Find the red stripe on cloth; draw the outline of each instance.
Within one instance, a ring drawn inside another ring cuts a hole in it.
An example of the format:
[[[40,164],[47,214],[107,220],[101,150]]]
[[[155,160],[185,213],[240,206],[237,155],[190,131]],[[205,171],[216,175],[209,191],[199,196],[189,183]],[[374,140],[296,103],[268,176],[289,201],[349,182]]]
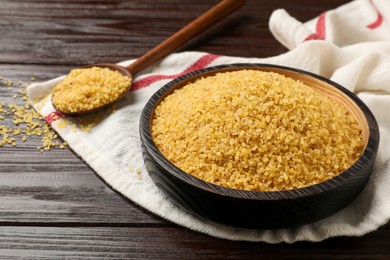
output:
[[[304,41],[315,40],[325,40],[326,36],[326,12],[324,12],[318,17],[316,27],[316,32],[312,34],[311,34],[304,39]]]
[[[371,3],[377,14],[377,16],[376,20],[372,23],[367,25],[366,27],[370,29],[375,29],[377,28],[382,24],[383,20],[383,16],[379,11],[373,1],[374,0],[370,0]]]
[[[55,112],[52,112],[45,116],[45,119],[46,123],[50,125],[57,120],[61,118],[63,118],[66,116],[61,113],[57,111],[53,111]]]
[[[173,79],[181,76],[190,72],[204,68],[220,56],[221,55],[207,54],[206,54],[199,59],[185,70],[181,72],[176,74],[166,75],[159,74],[147,76],[147,77],[141,79],[134,82],[132,87],[131,90],[136,90],[147,87],[148,86],[158,81],[166,79]]]

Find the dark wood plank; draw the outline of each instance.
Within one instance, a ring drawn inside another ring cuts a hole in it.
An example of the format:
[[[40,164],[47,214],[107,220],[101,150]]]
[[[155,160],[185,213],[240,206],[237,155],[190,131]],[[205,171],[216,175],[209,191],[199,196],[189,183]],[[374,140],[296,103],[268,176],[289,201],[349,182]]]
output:
[[[349,259],[356,256],[360,259],[388,259],[388,249],[390,237],[384,228],[377,232],[384,235],[381,237],[369,235],[364,239],[348,238],[340,238],[318,243],[299,242],[294,244],[274,244],[238,242],[213,239],[211,244],[209,237],[180,228],[170,227],[162,227],[158,229],[146,227],[129,228],[107,227],[82,227],[78,228],[66,227],[32,227],[0,227],[0,254],[2,259],[21,257],[29,257],[51,259],[97,258],[106,259],[110,258],[117,259],[257,259]],[[367,244],[372,246],[367,248]]]
[[[78,65],[99,62],[115,62],[126,59],[138,57],[162,41],[201,14],[218,0],[190,1],[186,0],[164,1],[92,1],[86,0],[82,1],[2,0],[0,14],[2,20],[0,44],[0,63],[20,63],[67,64]],[[246,5],[241,12],[233,15],[187,45],[181,50],[196,50],[228,55],[264,57],[276,55],[286,51],[273,37],[268,29],[268,19],[273,10],[281,7],[291,10],[291,14],[303,21],[310,19],[327,9],[337,7],[347,0],[330,1],[318,1],[314,4],[309,0],[285,1],[281,4],[271,1],[264,1],[248,0]]]
[[[25,145],[19,145],[15,148],[6,148],[7,152],[0,155],[0,224],[40,222],[49,223],[84,223],[88,225],[92,223],[123,223],[141,225],[147,223],[152,224],[161,223],[161,220],[115,192],[103,181],[83,162],[68,149],[61,150],[57,149],[42,154],[34,148],[41,142],[37,138],[27,140]],[[45,160],[51,160],[50,164]]]

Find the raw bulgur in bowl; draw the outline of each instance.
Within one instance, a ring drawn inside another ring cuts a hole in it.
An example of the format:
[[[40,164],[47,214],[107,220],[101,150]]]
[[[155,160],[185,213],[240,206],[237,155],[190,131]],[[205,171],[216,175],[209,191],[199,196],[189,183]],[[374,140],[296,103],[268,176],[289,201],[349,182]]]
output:
[[[237,64],[214,67],[190,73],[169,83],[162,88],[148,101],[141,116],[140,131],[146,168],[156,185],[177,205],[203,218],[235,226],[255,228],[283,228],[310,223],[332,215],[346,206],[361,192],[370,177],[379,142],[378,126],[372,114],[362,101],[352,93],[335,83],[313,74],[290,68],[259,64]]]

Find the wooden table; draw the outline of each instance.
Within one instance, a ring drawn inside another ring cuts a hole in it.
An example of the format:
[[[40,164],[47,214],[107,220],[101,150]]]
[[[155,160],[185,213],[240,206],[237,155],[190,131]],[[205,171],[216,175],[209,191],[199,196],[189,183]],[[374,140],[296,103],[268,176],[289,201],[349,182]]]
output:
[[[34,137],[15,146],[0,147],[0,259],[17,257],[44,258],[96,258],[179,259],[265,259],[294,258],[303,259],[320,258],[343,259],[347,258],[380,259],[390,258],[390,225],[385,225],[378,230],[361,237],[333,238],[320,243],[270,244],[226,241],[194,232],[166,221],[141,208],[111,189],[70,149],[55,149],[41,154],[36,148],[40,143],[40,137]],[[138,57],[188,23],[218,1],[216,0],[109,0],[105,1],[93,0],[0,0],[0,75],[4,77],[0,87],[1,103],[21,103],[20,99],[12,97],[23,87],[16,85],[11,89],[5,85],[4,80],[30,82],[32,76],[41,82],[66,73],[77,66],[97,62],[115,62]],[[301,0],[289,1],[248,0],[244,8],[186,45],[180,51],[193,50],[210,52],[215,54],[251,57],[264,57],[277,55],[286,52],[285,48],[274,39],[268,29],[268,19],[274,9],[284,8],[301,21],[309,20],[326,10],[334,8],[349,1],[344,0],[322,1]],[[7,117],[1,124],[13,125]]]

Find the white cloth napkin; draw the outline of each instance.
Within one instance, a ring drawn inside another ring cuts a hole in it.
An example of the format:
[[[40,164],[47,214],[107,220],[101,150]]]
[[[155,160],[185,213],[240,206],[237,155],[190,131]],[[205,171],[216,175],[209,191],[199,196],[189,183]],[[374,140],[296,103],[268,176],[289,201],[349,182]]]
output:
[[[34,106],[46,119],[78,155],[82,157],[109,185],[129,199],[161,217],[185,227],[217,237],[231,240],[262,241],[270,243],[304,241],[318,241],[337,236],[360,236],[376,229],[388,222],[390,215],[390,160],[390,115],[387,110],[390,105],[390,19],[390,0],[356,0],[334,10],[323,13],[316,18],[303,24],[294,19],[283,10],[276,10],[272,15],[270,21],[270,29],[277,39],[292,51],[276,57],[266,58],[245,58],[213,55],[208,53],[190,52],[172,54],[137,77],[133,89],[118,106],[116,112],[105,115],[104,119],[89,132],[82,130],[81,126],[71,118],[59,118],[50,102],[50,91],[63,77],[32,85],[28,89],[28,95]],[[370,108],[376,117],[380,126],[381,142],[373,175],[363,192],[351,205],[335,215],[315,223],[295,228],[275,230],[252,230],[232,227],[199,219],[176,207],[157,189],[144,168],[141,152],[138,128],[140,114],[145,104],[151,95],[170,80],[186,72],[209,66],[233,63],[270,63],[298,68],[322,75],[335,81],[356,93]],[[74,122],[73,126],[65,126],[64,122]],[[132,60],[121,63],[130,64]]]

